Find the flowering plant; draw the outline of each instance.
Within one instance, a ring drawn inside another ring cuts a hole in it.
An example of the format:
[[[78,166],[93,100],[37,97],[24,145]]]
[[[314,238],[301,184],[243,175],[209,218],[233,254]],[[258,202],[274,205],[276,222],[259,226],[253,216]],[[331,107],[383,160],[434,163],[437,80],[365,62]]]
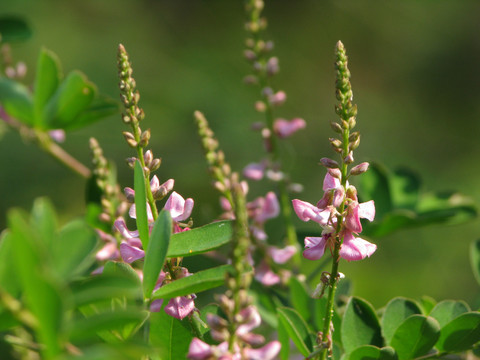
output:
[[[267,22],[262,16],[263,0],[250,0],[245,3],[248,36],[244,53],[252,72],[244,81],[259,88],[260,97],[253,106],[263,119],[251,125],[260,135],[265,151],[261,158],[252,160],[241,172],[233,170],[204,114],[196,110],[193,115],[213,186],[219,193],[220,212],[202,227],[194,222],[195,195],[175,189],[175,180],[167,176],[160,181],[161,158],[154,155],[151,143],[154,134],[144,127],[148,120],[142,108],[130,58],[123,44],[118,47],[117,61],[121,105],[99,93],[97,87],[79,70],[63,76],[58,56],[46,49],[40,51],[33,88],[23,84],[24,65],[4,62],[0,82],[0,116],[6,126],[18,131],[75,173],[87,180],[88,204],[83,217],[62,225],[49,199],[35,199],[31,214],[19,209],[10,209],[0,240],[0,352],[5,359],[257,359],[384,359],[471,358],[480,352],[480,313],[461,300],[436,301],[428,297],[415,300],[402,297],[393,298],[379,311],[367,301],[349,292],[349,275],[339,271],[344,261],[374,261],[379,237],[393,231],[433,223],[462,222],[476,215],[476,208],[458,194],[447,199],[437,194],[421,197],[415,177],[407,171],[390,174],[376,163],[355,162],[354,153],[360,145],[360,133],[355,130],[357,119],[345,46],[339,41],[335,48],[336,92],[338,121],[330,124],[337,137],[328,139],[339,160],[323,157],[319,162],[326,170],[323,182],[323,194],[316,204],[299,199],[301,187],[287,171],[281,149],[283,140],[300,135],[309,123],[298,116],[288,120],[276,114],[287,99],[285,91],[274,89],[273,78],[279,71],[279,58],[272,56],[273,42],[262,39]],[[132,152],[126,163],[133,171],[130,184],[121,190],[113,163],[106,158],[98,140],[90,138],[92,167],[84,165],[61,146],[66,132],[84,127],[121,109],[124,126],[123,137]],[[8,53],[10,38],[30,36],[28,25],[19,18],[0,18],[0,31],[4,53]],[[472,244],[471,257],[474,272],[480,281],[480,241]],[[251,199],[257,182],[266,179],[272,189]],[[268,227],[278,217],[281,236]],[[304,221],[320,225],[301,232]]]

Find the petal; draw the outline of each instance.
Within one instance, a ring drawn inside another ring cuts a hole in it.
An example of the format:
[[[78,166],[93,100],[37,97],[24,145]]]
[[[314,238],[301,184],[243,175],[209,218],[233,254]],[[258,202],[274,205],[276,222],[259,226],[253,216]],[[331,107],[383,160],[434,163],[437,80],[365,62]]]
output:
[[[212,346],[208,344],[197,338],[193,338],[190,344],[189,349],[187,356],[189,359],[196,360],[203,360],[208,359],[212,354],[213,356]]]
[[[160,185],[158,177],[155,174],[150,181],[150,186],[152,193],[153,193],[159,189]]]
[[[375,217],[375,207],[374,202],[375,201],[371,200],[369,201],[364,203],[360,203],[359,206],[359,217],[368,219],[369,221],[373,221]]]
[[[298,217],[303,221],[307,221],[312,220],[322,225],[326,225],[330,214],[329,210],[322,210],[311,204],[297,199],[293,199],[292,202],[294,210]]]
[[[170,315],[180,320],[181,320],[193,311],[195,307],[193,299],[183,296],[180,297],[172,298],[166,306],[165,308],[165,312]]]
[[[189,217],[193,208],[193,199],[190,198],[186,200],[180,195],[176,192],[172,192],[166,203],[164,207],[166,210],[170,211],[171,216],[174,221],[183,221]]]
[[[114,226],[119,232],[124,239],[128,239],[137,238],[139,237],[138,231],[129,231],[126,225],[125,220],[121,217],[114,221]]]
[[[277,197],[274,192],[268,192],[265,197],[260,210],[255,217],[255,222],[262,223],[269,219],[277,217],[280,211],[280,206]]]
[[[275,358],[281,349],[281,345],[279,341],[272,341],[260,348],[256,349],[247,348],[245,350],[248,360],[271,360]]]
[[[145,255],[144,251],[136,247],[131,246],[126,243],[121,243],[120,246],[120,253],[123,260],[128,263],[132,263],[132,262],[137,260],[143,258]]]
[[[163,299],[155,299],[150,305],[150,311],[153,312],[159,312],[161,309],[163,303]]]
[[[360,220],[359,211],[359,207],[358,203],[352,203],[347,209],[347,214],[345,220],[345,224],[346,228],[352,232],[359,233],[362,231],[362,226]]]
[[[266,286],[271,286],[276,284],[280,282],[280,277],[275,273],[274,273],[265,261],[262,261],[259,266],[255,269],[255,279],[261,283]]]
[[[304,250],[303,255],[306,259],[312,260],[316,260],[320,259],[323,255],[325,250],[326,243],[326,239],[323,237],[306,237],[305,240],[305,245],[306,249]]]
[[[264,174],[265,167],[263,164],[257,163],[250,163],[245,167],[243,171],[243,175],[247,178],[253,180],[260,180],[263,178]]]
[[[340,181],[340,180],[332,176],[331,176],[329,172],[327,172],[323,183],[323,191],[326,191],[336,189],[341,186]]]
[[[96,254],[96,259],[99,261],[107,260],[112,259],[116,259],[119,255],[117,248],[117,244],[112,242],[108,243],[99,250]]]
[[[248,333],[255,328],[261,325],[261,318],[256,307],[253,305],[249,305],[249,306],[240,311],[239,315],[243,318],[245,322],[241,325],[237,327],[236,334],[239,335],[243,335]]]
[[[344,236],[343,242],[339,252],[339,256],[349,261],[363,260],[366,257],[370,257],[376,250],[377,246],[363,239],[354,236],[351,232],[347,231]]]
[[[136,219],[136,205],[134,204],[132,204],[129,211],[129,216],[134,219]],[[147,218],[149,222],[153,222],[154,219],[153,218],[152,212],[149,204],[147,202]]]
[[[273,246],[270,246],[267,251],[275,263],[282,264],[286,262],[297,252],[297,248],[293,245],[289,245],[284,248],[281,249]]]
[[[306,121],[300,118],[295,118],[290,121],[283,119],[279,119],[275,120],[273,127],[274,132],[276,133],[278,137],[283,138],[287,138],[293,134],[297,131],[306,127]]]

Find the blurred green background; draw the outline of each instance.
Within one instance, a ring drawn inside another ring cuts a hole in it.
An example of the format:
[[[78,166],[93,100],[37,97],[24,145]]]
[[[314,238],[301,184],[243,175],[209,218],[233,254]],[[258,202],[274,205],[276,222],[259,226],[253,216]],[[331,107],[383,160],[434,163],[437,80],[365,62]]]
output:
[[[295,181],[303,184],[306,190],[297,197],[315,203],[322,195],[321,185],[325,171],[316,164],[321,157],[334,155],[327,140],[332,134],[329,124],[335,117],[333,54],[335,42],[341,38],[349,54],[355,100],[359,109],[357,128],[362,134],[362,143],[356,154],[357,161],[379,161],[391,169],[406,164],[421,175],[425,190],[458,190],[480,203],[478,180],[480,173],[480,101],[480,2],[474,1],[266,0],[265,14],[269,23],[265,37],[275,41],[274,55],[279,56],[281,71],[274,79],[275,88],[287,91],[288,102],[275,113],[284,118],[303,117],[307,122],[307,129],[284,141],[285,166]],[[31,41],[13,46],[14,59],[25,61],[30,69],[26,81],[32,84],[37,54],[43,45],[58,54],[65,72],[79,68],[106,94],[117,99],[116,45],[123,43],[130,55],[146,116],[143,127],[152,129],[151,149],[164,160],[158,174],[161,181],[174,177],[176,191],[195,200],[194,220],[197,226],[207,223],[219,214],[218,198],[211,186],[192,118],[194,109],[204,112],[234,169],[240,170],[250,162],[259,160],[264,154],[259,134],[249,131],[250,124],[262,118],[253,108],[259,90],[245,85],[241,81],[251,68],[242,56],[245,38],[243,2],[230,0],[88,0],[76,1],[54,0],[0,0],[0,15],[20,15],[28,21],[35,32]],[[468,257],[468,245],[480,235],[477,220],[460,226],[434,227],[399,232],[378,240],[378,250],[370,260],[341,265],[341,270],[355,282],[354,293],[381,307],[392,296],[418,297],[425,294],[437,299],[462,298],[477,306],[480,292],[471,272]],[[5,228],[5,212],[14,205],[29,209],[35,197],[50,196],[64,220],[84,214],[84,181],[61,166],[33,145],[23,143],[19,135],[9,130],[0,140],[0,227]],[[123,160],[133,154],[125,144],[121,131],[126,130],[118,115],[79,131],[67,134],[66,149],[86,164],[90,164],[89,136],[96,137],[104,149],[105,155],[116,162],[122,186],[132,186],[133,176]],[[251,197],[264,194],[271,185],[264,182],[251,185]],[[295,220],[300,228],[309,229],[309,225]]]

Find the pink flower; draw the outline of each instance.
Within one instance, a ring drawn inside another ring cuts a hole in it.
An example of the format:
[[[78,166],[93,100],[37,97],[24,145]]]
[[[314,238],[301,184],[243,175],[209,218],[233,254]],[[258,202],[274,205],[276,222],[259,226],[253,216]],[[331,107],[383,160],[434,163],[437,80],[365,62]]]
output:
[[[265,261],[262,261],[259,266],[255,268],[255,279],[261,283],[266,286],[271,286],[276,284],[280,282],[280,276],[278,275],[274,272],[272,270],[269,266]]]
[[[279,248],[272,246],[270,246],[267,250],[267,252],[275,263],[279,264],[283,264],[287,262],[297,251],[297,249],[294,245],[290,245],[283,248]]]
[[[306,121],[300,118],[295,118],[289,121],[284,119],[278,119],[274,121],[273,129],[277,136],[281,138],[287,138],[293,134],[297,131],[306,127]]]
[[[247,178],[253,180],[260,180],[263,178],[265,169],[265,165],[260,163],[250,163],[245,167],[243,171],[243,175]]]
[[[195,308],[194,299],[189,297],[183,296],[179,296],[181,297],[176,297],[171,299],[164,309],[166,313],[180,320],[181,320],[191,313]]]
[[[349,261],[363,260],[366,257],[370,257],[376,250],[377,246],[365,240],[355,236],[349,231],[345,231],[342,245],[339,252],[339,256]]]
[[[250,360],[271,360],[275,358],[280,351],[281,345],[279,341],[272,341],[260,348],[256,349],[248,348],[244,350],[246,357]]]
[[[190,216],[193,209],[194,203],[193,199],[189,198],[185,200],[182,196],[175,192],[173,192],[168,199],[164,207],[166,210],[170,211],[172,219],[177,222],[186,220]]]
[[[323,226],[327,225],[329,219],[331,214],[332,213],[328,210],[321,209],[307,202],[302,201],[295,198],[292,202],[294,210],[297,215],[301,220],[306,222],[310,220],[318,223]]]

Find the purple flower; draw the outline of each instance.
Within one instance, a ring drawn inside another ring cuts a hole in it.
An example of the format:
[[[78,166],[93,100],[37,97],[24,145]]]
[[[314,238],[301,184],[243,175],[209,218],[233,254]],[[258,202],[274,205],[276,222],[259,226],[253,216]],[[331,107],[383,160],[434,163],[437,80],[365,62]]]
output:
[[[250,163],[245,167],[243,171],[243,175],[247,178],[253,180],[260,180],[263,178],[265,169],[265,164],[259,163]]]
[[[289,121],[284,119],[276,119],[273,126],[273,129],[276,135],[280,138],[286,138],[290,136],[299,130],[305,128],[306,124],[305,120],[299,118],[295,118]]]
[[[170,196],[165,205],[164,209],[169,210],[173,221],[177,222],[186,220],[190,216],[193,209],[194,203],[193,199],[189,198],[185,200],[182,196],[175,192],[173,192]]]

